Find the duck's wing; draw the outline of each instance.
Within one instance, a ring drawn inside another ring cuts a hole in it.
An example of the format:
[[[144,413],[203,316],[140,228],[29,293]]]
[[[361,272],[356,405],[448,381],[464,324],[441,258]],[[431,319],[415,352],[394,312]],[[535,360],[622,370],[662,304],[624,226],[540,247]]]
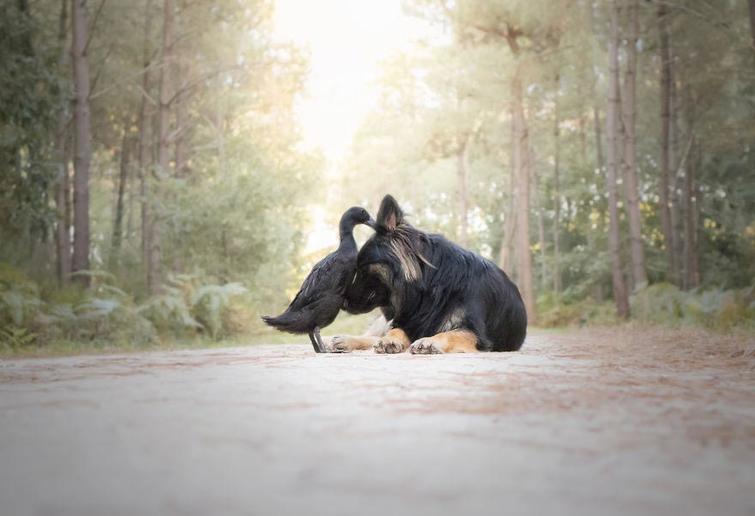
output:
[[[324,295],[332,293],[341,287],[342,279],[342,269],[348,268],[348,261],[343,259],[336,251],[327,256],[313,267],[311,271],[304,281],[299,291],[290,305],[290,308],[302,307],[308,305]]]

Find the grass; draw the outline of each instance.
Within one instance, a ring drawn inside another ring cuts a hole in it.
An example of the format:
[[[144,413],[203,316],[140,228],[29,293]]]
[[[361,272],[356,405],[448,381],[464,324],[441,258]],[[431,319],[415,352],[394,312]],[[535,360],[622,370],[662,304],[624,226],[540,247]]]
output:
[[[250,321],[243,334],[230,338],[216,340],[200,335],[190,337],[164,336],[147,343],[136,343],[132,341],[91,340],[85,341],[57,340],[42,344],[23,344],[12,347],[0,345],[0,358],[21,358],[48,357],[96,354],[134,353],[139,352],[221,348],[270,344],[290,344],[294,343],[309,345],[309,338],[305,335],[295,335],[279,332],[268,327],[260,322]],[[650,324],[635,321],[613,324],[585,324],[584,329],[599,331],[614,335],[630,334],[655,329],[666,334],[671,339],[677,338],[681,345],[693,335],[697,336],[701,335],[716,336],[727,335],[755,343],[755,334],[751,327],[738,328],[724,332],[705,331],[687,326]],[[337,320],[323,331],[323,335],[350,334],[362,334],[377,314],[355,315],[341,314]],[[578,334],[581,330],[575,325],[566,325],[543,327],[530,327],[527,332],[532,335],[556,336],[562,334]]]
[[[180,337],[164,336],[147,343],[135,343],[131,341],[93,340],[82,341],[56,340],[41,345],[37,344],[20,345],[15,347],[0,346],[0,358],[32,358],[100,354],[131,353],[150,351],[160,351],[219,348],[268,344],[287,344],[296,343],[309,345],[309,338],[305,335],[294,335],[277,331],[262,325],[253,324],[248,334],[217,340],[200,335],[189,337]],[[338,319],[323,332],[324,335],[347,334],[363,334],[375,314],[357,315],[341,314]]]

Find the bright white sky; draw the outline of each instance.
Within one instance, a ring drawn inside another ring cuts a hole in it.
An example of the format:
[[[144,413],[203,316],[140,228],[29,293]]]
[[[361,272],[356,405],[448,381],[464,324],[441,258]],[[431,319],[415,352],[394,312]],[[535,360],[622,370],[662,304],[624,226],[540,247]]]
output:
[[[291,41],[311,51],[311,69],[305,98],[297,108],[307,146],[320,147],[333,164],[344,157],[359,123],[374,104],[378,94],[376,85],[380,62],[400,50],[410,48],[411,42],[427,31],[427,25],[403,13],[400,0],[277,0],[274,35],[278,41]]]
[[[427,24],[404,13],[401,6],[401,0],[276,0],[274,38],[279,41],[289,41],[310,50],[310,70],[305,97],[296,108],[303,133],[305,147],[322,149],[328,163],[327,177],[332,181],[338,177],[340,167],[361,121],[374,105],[378,95],[377,80],[380,74],[380,62],[400,51],[410,49],[414,41],[432,36]],[[312,215],[314,226],[307,245],[307,252],[334,245],[337,240],[336,221],[328,220],[324,209],[315,208]]]

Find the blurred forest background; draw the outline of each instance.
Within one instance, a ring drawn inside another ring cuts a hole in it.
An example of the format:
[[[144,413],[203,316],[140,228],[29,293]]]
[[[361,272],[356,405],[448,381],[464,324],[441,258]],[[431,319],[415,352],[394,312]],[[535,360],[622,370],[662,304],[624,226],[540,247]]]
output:
[[[755,0],[406,0],[403,12],[442,33],[441,38],[423,39],[383,63],[377,100],[354,136],[345,161],[334,168],[325,153],[304,146],[295,107],[307,90],[308,49],[273,39],[274,0],[1,0],[0,15],[0,348],[13,352],[63,343],[128,348],[196,338],[204,342],[265,334],[257,316],[282,310],[311,265],[331,248],[307,248],[315,208],[322,209],[335,238],[338,218],[346,207],[359,203],[374,212],[382,194],[391,193],[404,205],[416,227],[439,232],[498,263],[516,280],[536,325],[615,324],[625,320],[753,331],[755,302]]]

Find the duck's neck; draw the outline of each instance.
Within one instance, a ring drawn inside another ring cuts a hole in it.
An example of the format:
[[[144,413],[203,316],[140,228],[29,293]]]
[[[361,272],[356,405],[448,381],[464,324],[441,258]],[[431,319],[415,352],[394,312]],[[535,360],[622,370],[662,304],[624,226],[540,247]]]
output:
[[[339,227],[339,231],[340,243],[339,248],[348,248],[352,247],[356,248],[356,243],[354,238],[353,233],[354,224],[349,220],[341,220]]]

